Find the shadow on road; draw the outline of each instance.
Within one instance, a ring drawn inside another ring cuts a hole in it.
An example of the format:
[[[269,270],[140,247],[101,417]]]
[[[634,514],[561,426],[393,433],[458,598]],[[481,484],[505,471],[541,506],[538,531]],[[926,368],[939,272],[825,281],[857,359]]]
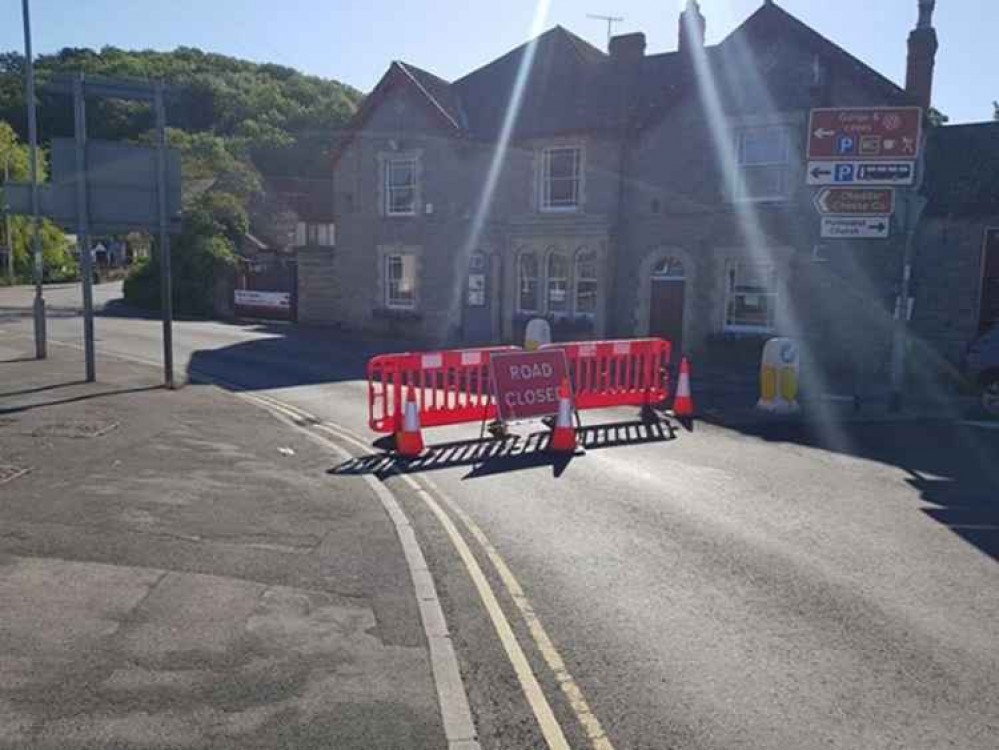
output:
[[[750,425],[729,429],[770,442],[790,444],[824,450],[897,467],[909,474],[906,481],[927,505],[920,508],[922,513],[947,527],[963,539],[994,559],[999,560],[999,431],[951,422],[925,421],[841,424],[834,428],[815,422],[792,422]]]
[[[12,391],[6,392],[0,392],[0,398],[8,398],[16,396],[26,395],[75,386],[85,383],[85,380],[75,380],[62,383],[58,383]]]
[[[73,397],[35,402],[6,407],[0,405],[0,415],[5,415],[21,413],[43,408],[112,397],[120,395],[150,391],[162,389],[161,385],[145,386],[125,388],[86,394]],[[73,384],[61,384],[68,387]]]
[[[369,358],[381,353],[405,351],[407,347],[399,341],[362,339],[329,329],[311,328],[280,323],[255,322],[231,324],[235,328],[261,336],[255,339],[240,341],[229,346],[195,351],[191,356],[188,365],[188,375],[194,380],[199,373],[231,383],[234,390],[252,391],[366,379],[366,366]]]
[[[587,426],[576,431],[580,449],[574,454],[558,454],[549,451],[550,431],[533,432],[525,436],[512,435],[506,438],[458,441],[430,446],[426,454],[416,459],[403,459],[391,453],[384,452],[353,459],[330,469],[328,473],[334,475],[354,475],[369,474],[382,478],[394,473],[419,473],[461,467],[472,467],[462,479],[474,479],[551,465],[555,477],[561,476],[574,458],[588,451],[619,446],[672,441],[676,436],[676,429],[671,423],[662,421],[634,421]]]

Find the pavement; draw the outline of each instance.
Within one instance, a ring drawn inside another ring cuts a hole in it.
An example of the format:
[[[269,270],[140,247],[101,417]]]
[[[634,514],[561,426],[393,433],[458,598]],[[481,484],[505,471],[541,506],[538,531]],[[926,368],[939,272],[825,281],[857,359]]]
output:
[[[102,360],[100,383],[81,383],[82,359],[78,350],[54,344],[45,363],[24,358],[32,342],[0,336],[0,669],[0,748],[210,747],[215,748],[437,748],[446,747],[424,633],[399,539],[381,504],[361,478],[329,476],[317,468],[329,465],[329,451],[268,413],[212,386],[190,386],[175,393],[156,388],[157,371],[111,358]]]
[[[403,465],[379,451],[367,426],[365,356],[390,343],[346,339],[331,331],[274,325],[183,321],[174,330],[178,373],[215,378],[236,392],[279,403],[315,434],[325,435],[346,452],[310,454],[302,472],[352,482],[362,479],[392,496],[409,519],[437,589],[483,750],[542,748],[729,750],[737,749],[996,750],[999,737],[999,431],[976,421],[914,417],[899,421],[695,422],[691,430],[646,430],[629,409],[585,413],[584,450],[557,458],[546,453],[539,425],[518,425],[507,443],[479,442],[477,424],[427,430],[428,458]],[[111,303],[98,319],[98,376],[103,379],[115,356],[149,363],[147,382],[159,377],[159,322],[129,315]],[[30,350],[30,318],[0,315],[0,341]],[[52,340],[70,348],[80,344],[80,320],[69,315],[49,321]],[[707,409],[712,395],[695,364],[694,394]],[[271,439],[270,448],[293,445],[260,425],[247,440]]]

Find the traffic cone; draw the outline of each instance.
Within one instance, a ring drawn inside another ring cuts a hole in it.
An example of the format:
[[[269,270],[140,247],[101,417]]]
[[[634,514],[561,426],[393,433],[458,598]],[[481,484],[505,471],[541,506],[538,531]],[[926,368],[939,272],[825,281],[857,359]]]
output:
[[[691,393],[690,378],[690,369],[688,361],[685,356],[681,361],[679,378],[674,401],[673,412],[677,418],[681,418],[688,419],[693,417],[695,412],[695,408]]]
[[[396,433],[396,449],[398,454],[406,458],[418,458],[424,450],[424,444],[420,427],[419,408],[417,403],[414,387],[410,385],[407,392],[402,430]]]
[[[572,424],[572,402],[568,379],[563,379],[559,392],[559,400],[557,420],[552,431],[549,446],[550,451],[562,453],[572,453],[577,449],[576,433]]]

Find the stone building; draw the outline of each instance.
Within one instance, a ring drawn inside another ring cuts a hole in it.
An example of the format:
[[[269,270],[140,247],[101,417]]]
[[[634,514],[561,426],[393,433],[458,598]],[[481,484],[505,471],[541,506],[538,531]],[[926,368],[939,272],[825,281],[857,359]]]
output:
[[[929,107],[937,39],[932,26],[933,0],[918,0],[919,22],[910,37],[907,86],[898,86],[768,0],[719,45],[704,45],[705,18],[694,0],[680,16],[677,51],[648,55],[643,33],[612,37],[606,54],[559,26],[452,83],[406,63],[394,62],[356,115],[334,161],[336,248],[300,251],[300,320],[408,338],[419,344],[516,342],[528,317],[548,316],[559,338],[663,335],[693,354],[757,346],[762,338],[786,333],[807,340],[815,357],[843,377],[886,372],[907,234],[896,221],[890,239],[823,241],[805,174],[809,110],[831,106]],[[937,302],[915,305],[915,326],[953,359],[974,326],[981,276],[961,276],[981,258],[981,246],[972,253],[966,246],[990,219],[979,215],[977,229],[952,224],[964,219],[933,201],[918,246],[918,268],[929,269],[941,245],[926,239],[946,224],[952,241],[961,243],[952,299],[915,272],[915,290]],[[940,128],[929,137],[933,154],[961,148],[961,128]]]

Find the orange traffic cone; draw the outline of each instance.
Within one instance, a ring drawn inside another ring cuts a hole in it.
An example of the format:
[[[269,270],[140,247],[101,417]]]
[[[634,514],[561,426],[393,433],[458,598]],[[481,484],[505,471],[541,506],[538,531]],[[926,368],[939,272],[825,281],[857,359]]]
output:
[[[562,453],[573,453],[577,448],[576,434],[572,424],[572,402],[568,379],[564,379],[559,389],[559,402],[557,419],[553,428],[549,445],[549,450]]]
[[[424,444],[420,427],[419,408],[417,402],[414,388],[411,384],[408,389],[404,412],[404,416],[402,430],[396,433],[396,451],[405,458],[415,458],[420,456],[424,449]]]
[[[690,418],[694,416],[695,408],[691,393],[690,376],[690,369],[688,361],[685,356],[681,361],[679,378],[674,402],[673,411],[674,415],[678,418]]]

